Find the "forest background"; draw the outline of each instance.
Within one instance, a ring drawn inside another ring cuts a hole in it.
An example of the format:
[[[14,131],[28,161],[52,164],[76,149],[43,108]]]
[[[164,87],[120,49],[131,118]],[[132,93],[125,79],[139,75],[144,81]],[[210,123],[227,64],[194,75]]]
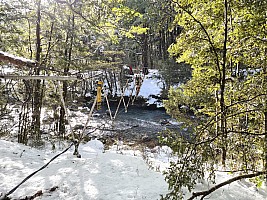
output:
[[[38,0],[34,1],[1,0],[0,15],[0,45],[2,51],[35,60],[34,66],[30,65],[25,68],[20,67],[16,72],[20,75],[52,75],[76,76],[98,70],[102,70],[110,84],[108,89],[112,89],[114,76],[119,76],[121,67],[125,64],[138,68],[159,68],[165,78],[165,87],[170,91],[164,105],[168,112],[189,130],[186,136],[170,129],[161,135],[161,142],[170,146],[179,159],[172,164],[165,177],[172,191],[164,198],[169,199],[182,198],[182,187],[192,190],[198,179],[204,179],[208,173],[208,179],[214,180],[215,172],[219,170],[233,173],[238,178],[252,178],[259,187],[265,179],[267,164],[267,121],[266,82],[267,2],[256,0],[218,0],[214,1],[198,0],[166,0],[162,1],[144,0],[97,0],[93,1],[73,0]],[[20,80],[15,83],[20,89],[10,94],[13,82],[1,82],[1,118],[5,117],[8,111],[8,104],[11,100],[21,105],[18,141],[26,144],[29,136],[40,141],[41,133],[40,113],[43,106],[60,105],[60,102],[51,82],[38,80],[30,81]],[[63,101],[73,101],[72,90],[84,96],[93,87],[81,81],[62,81]],[[66,114],[62,103],[58,117],[59,123],[58,131],[61,136],[65,134]],[[199,196],[206,197],[211,191],[204,193],[194,193],[195,197]],[[4,126],[1,129],[1,134],[8,134]],[[179,83],[179,87],[171,88],[172,83]]]

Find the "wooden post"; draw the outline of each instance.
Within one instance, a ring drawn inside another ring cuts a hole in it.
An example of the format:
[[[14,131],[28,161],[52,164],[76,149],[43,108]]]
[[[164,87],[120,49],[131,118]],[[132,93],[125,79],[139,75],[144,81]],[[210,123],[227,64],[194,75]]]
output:
[[[101,96],[102,94],[101,90],[102,91],[103,82],[101,81],[97,81],[97,110],[101,109],[101,104],[102,100]]]

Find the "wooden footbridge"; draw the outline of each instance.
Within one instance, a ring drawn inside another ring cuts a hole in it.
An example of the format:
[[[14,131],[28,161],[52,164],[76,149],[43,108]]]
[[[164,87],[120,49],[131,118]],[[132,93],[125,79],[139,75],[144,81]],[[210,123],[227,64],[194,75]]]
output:
[[[125,86],[126,87],[121,88],[121,97],[119,101],[118,108],[117,108],[114,116],[112,116],[110,109],[109,103],[108,96],[106,92],[103,93],[103,81],[97,81],[96,87],[97,93],[96,98],[97,108],[99,109],[101,105],[102,99],[101,97],[104,96],[109,110],[111,119],[114,120],[116,117],[119,108],[122,102],[123,102],[125,109],[126,113],[129,105],[130,101],[134,102],[135,99],[138,95],[143,82],[144,77],[137,73],[131,75],[134,79],[134,86],[131,92],[130,97],[127,104],[124,99],[124,95],[126,91],[128,83],[128,79]],[[82,80],[85,78],[79,74],[67,76],[45,75],[18,75],[6,73],[1,72],[0,75],[0,79],[19,80],[50,80],[59,82],[60,81]],[[37,62],[26,58],[20,57],[10,54],[6,52],[0,51],[0,62],[11,64],[17,68],[24,69],[25,67],[33,70],[39,68],[48,71],[62,72],[57,70],[51,69],[44,66],[39,66]],[[135,96],[133,94],[135,88]],[[59,85],[57,82],[57,88]]]

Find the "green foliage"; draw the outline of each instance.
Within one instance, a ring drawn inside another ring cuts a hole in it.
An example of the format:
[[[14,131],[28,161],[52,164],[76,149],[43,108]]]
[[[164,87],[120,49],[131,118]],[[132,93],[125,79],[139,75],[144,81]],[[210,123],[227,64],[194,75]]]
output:
[[[128,30],[130,31],[126,33],[126,37],[130,38],[134,38],[134,34],[140,35],[142,34],[146,34],[148,30],[148,28],[144,28],[140,27],[132,26],[130,30]]]
[[[264,180],[263,182],[264,177],[262,176],[258,176],[260,177],[256,177],[252,179],[250,179],[250,181],[256,184],[257,188],[261,188],[263,186]]]
[[[190,65],[188,65],[184,63],[176,63],[173,59],[170,59],[166,60],[159,60],[157,64],[159,67],[160,72],[166,85],[165,88],[167,90],[173,85],[178,85],[182,83],[186,83],[191,77],[192,70],[191,69]]]
[[[266,1],[258,7],[259,1],[226,1],[227,7],[224,1],[181,1],[173,4],[178,12],[174,21],[182,27],[182,32],[175,42],[169,49],[170,54],[175,57],[178,63],[186,63],[192,67],[192,79],[176,88],[171,88],[169,92],[169,99],[164,103],[167,111],[187,128],[193,131],[187,137],[183,131],[173,131],[160,139],[172,148],[178,157],[178,162],[172,164],[166,174],[166,179],[169,184],[171,191],[164,199],[171,199],[182,198],[183,186],[190,191],[194,188],[197,179],[204,179],[204,173],[213,178],[215,171],[219,169],[221,160],[224,168],[228,171],[243,173],[266,170],[267,165],[265,160],[266,144],[266,100],[267,94],[266,63],[266,37],[266,16],[263,12],[267,5]],[[261,183],[262,177],[256,182]],[[188,178],[185,174],[189,174],[191,178]],[[224,14],[226,10],[228,15]]]
[[[167,131],[161,135],[160,139],[164,145],[165,143],[173,149],[173,155],[178,159],[174,162],[171,162],[169,169],[165,173],[166,177],[165,178],[169,185],[169,189],[172,191],[163,199],[182,199],[183,195],[183,188],[185,187],[191,192],[194,187],[199,181],[205,179],[205,170],[210,172],[208,179],[214,183],[215,177],[214,169],[214,165],[216,162],[215,156],[212,147],[204,144],[197,145],[198,137],[194,135],[187,137],[183,136],[179,133],[175,133],[170,131]]]

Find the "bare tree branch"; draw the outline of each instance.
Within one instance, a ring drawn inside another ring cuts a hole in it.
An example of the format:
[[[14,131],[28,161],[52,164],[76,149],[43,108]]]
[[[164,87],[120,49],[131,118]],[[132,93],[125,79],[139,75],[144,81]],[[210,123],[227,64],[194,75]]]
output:
[[[265,133],[254,133],[245,131],[241,131],[229,130],[231,131],[227,131],[227,133],[236,133],[244,135],[249,135],[258,136],[262,136],[267,134]]]
[[[262,96],[266,96],[267,94],[265,93],[261,93],[263,94],[259,94],[249,99],[245,99],[235,102],[230,105],[226,106],[226,110],[227,109],[234,106],[238,104],[245,103],[246,103],[255,99]]]
[[[68,148],[67,148],[63,151],[55,156],[47,163],[43,166],[29,175],[24,179],[15,187],[6,194],[5,197],[7,197],[13,193],[25,182],[37,173],[44,169],[54,160],[61,155],[68,151],[74,144],[75,143],[71,143]]]
[[[259,172],[252,174],[247,174],[238,176],[230,179],[217,185],[216,185],[208,190],[199,192],[195,192],[195,194],[193,191],[193,195],[187,200],[192,200],[196,198],[197,197],[202,196],[201,199],[202,200],[208,195],[220,188],[233,182],[243,179],[247,178],[251,178],[266,174],[266,171],[261,171],[263,172]]]

